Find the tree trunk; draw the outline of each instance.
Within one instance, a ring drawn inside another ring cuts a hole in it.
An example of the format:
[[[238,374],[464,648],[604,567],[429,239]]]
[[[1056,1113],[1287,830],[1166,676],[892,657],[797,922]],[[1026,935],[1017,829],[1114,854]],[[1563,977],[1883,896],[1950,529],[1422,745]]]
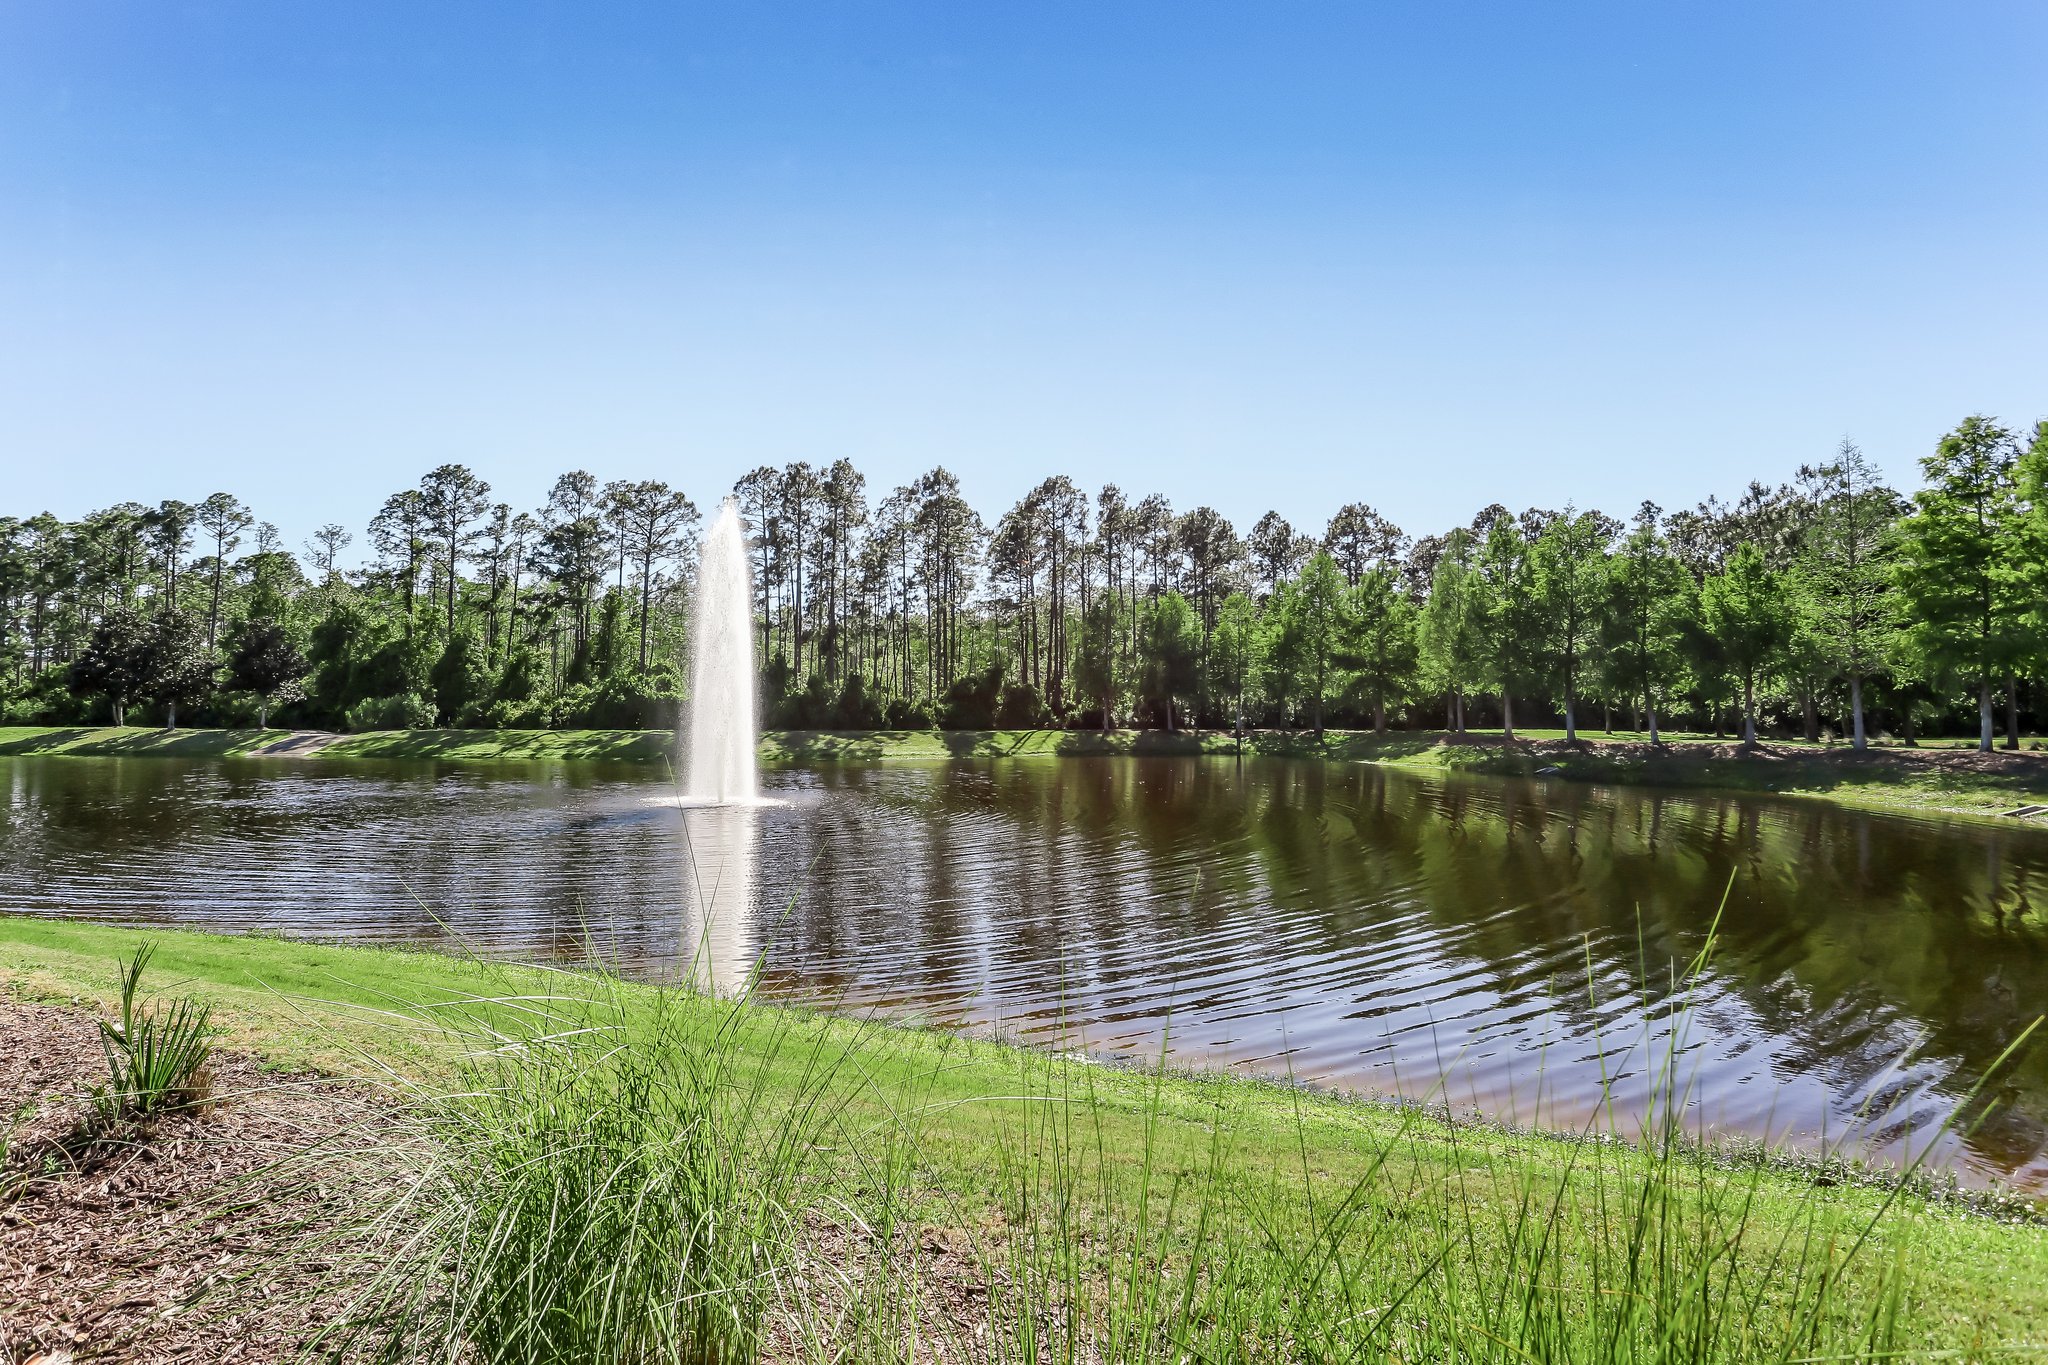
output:
[[[1987,673],[1980,679],[1980,738],[1978,748],[1980,752],[1989,753],[1993,748],[1994,726],[1994,716],[1990,677]]]
[[[640,606],[639,637],[639,667],[642,673],[646,672],[648,664],[648,636],[651,599],[651,559],[642,559],[642,586]]]
[[[1743,683],[1743,745],[1746,749],[1755,747],[1756,739],[1753,708],[1754,688],[1753,676],[1746,674]]]
[[[2018,725],[2017,681],[2016,674],[2008,673],[2006,720],[2006,733],[2005,748],[2010,751],[2017,750],[2019,746]]]
[[[1646,702],[1646,711],[1647,731],[1650,743],[1654,745],[1660,743],[1656,712],[1653,703]]]
[[[1819,730],[1814,682],[1809,678],[1803,688],[1804,728],[1806,741],[1810,743],[1819,743]]]
[[[1911,702],[1909,700],[1901,706],[1900,727],[1903,747],[1913,748],[1918,746],[1914,728]]]
[[[1565,701],[1565,738],[1568,743],[1576,742],[1577,736],[1575,714],[1575,699],[1569,683],[1566,688]]]
[[[177,727],[177,704],[174,700],[167,704],[167,717],[166,730],[174,731]]]
[[[1850,697],[1852,717],[1852,742],[1854,750],[1861,751],[1867,749],[1867,742],[1862,695],[1862,678],[1852,675],[1850,679]]]
[[[113,712],[115,727],[125,727],[125,702],[117,700],[113,703]]]
[[[1324,732],[1323,705],[1323,696],[1319,689],[1314,699],[1313,716],[1315,737],[1318,744],[1322,743]]]
[[[1503,721],[1503,734],[1504,742],[1512,742],[1514,735],[1512,711],[1512,701],[1510,693],[1504,688],[1502,695]]]
[[[221,594],[221,556],[218,542],[211,584],[207,639],[209,651],[215,647]]]
[[[1376,734],[1383,734],[1386,728],[1384,703],[1383,698],[1376,696],[1374,704],[1374,729]]]

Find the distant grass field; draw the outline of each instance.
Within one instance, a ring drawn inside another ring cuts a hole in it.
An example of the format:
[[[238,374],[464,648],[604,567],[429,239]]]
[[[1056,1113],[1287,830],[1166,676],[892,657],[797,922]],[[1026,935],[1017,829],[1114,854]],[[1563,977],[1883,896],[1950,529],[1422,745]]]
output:
[[[1371,1359],[1607,1362],[1913,1358],[2022,1361],[2048,1337],[2048,1228],[2014,1210],[1997,1217],[1827,1173],[1663,1146],[1534,1136],[1255,1081],[1125,1070],[938,1033],[420,952],[333,947],[268,938],[153,930],[155,989],[211,1002],[227,1043],[282,1067],[400,1078],[400,1090],[463,1128],[450,1153],[464,1198],[487,1201],[484,1220],[529,1216],[534,1171],[585,1179],[601,1136],[602,1181],[701,1174],[688,1196],[758,1216],[755,1162],[809,1212],[786,1222],[881,1228],[885,1272],[893,1246],[968,1246],[969,1271],[1019,1297],[985,1305],[1000,1332],[1020,1333],[986,1358],[1042,1359],[1028,1338],[1046,1329],[1090,1359],[1181,1359],[1112,1349],[1135,1322],[1162,1340],[1389,1346]],[[24,998],[109,1008],[119,959],[145,937],[135,930],[0,917],[0,987]],[[477,1257],[474,1277],[605,1284],[613,1269],[543,1231],[533,1244],[428,1248],[437,1256]],[[597,1231],[630,1249],[672,1235],[676,1205],[655,1203],[643,1228],[630,1208]],[[512,1070],[497,1043],[567,1019],[578,1026]],[[661,1113],[615,1103],[611,1068]],[[880,1323],[834,1318],[832,1334],[897,1331],[885,1312]],[[927,1229],[901,1242],[887,1228]],[[1057,1321],[1023,1319],[1058,1306]]]
[[[1913,749],[1886,744],[1858,754],[1844,743],[1767,742],[1748,752],[1726,738],[1666,732],[1655,747],[1641,733],[1582,731],[1580,743],[1568,746],[1559,730],[1519,730],[1511,747],[1496,730],[1453,735],[1432,731],[1329,731],[1320,743],[1308,732],[1255,732],[1240,742],[1226,732],[1013,730],[1005,731],[771,731],[760,737],[764,764],[1111,756],[1244,755],[1396,765],[1410,770],[1464,772],[1613,784],[1815,797],[1869,809],[1991,816],[2027,804],[2048,803],[2048,754],[2027,750],[1980,755],[1968,740],[1928,741]],[[412,759],[469,764],[576,761],[672,764],[678,751],[672,731],[396,730],[337,736],[278,730],[161,730],[142,727],[0,727],[0,755],[255,757],[346,759]]]
[[[289,730],[228,730],[181,728],[172,732],[154,727],[0,727],[0,757],[49,755],[222,757],[246,754],[293,738]]]

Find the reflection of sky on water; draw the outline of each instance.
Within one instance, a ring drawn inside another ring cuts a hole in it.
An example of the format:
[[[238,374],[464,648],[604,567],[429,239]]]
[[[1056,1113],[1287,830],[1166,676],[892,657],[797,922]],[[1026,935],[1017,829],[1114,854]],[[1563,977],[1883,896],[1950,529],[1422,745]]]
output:
[[[2039,832],[1880,817],[1808,804],[1515,784],[1428,781],[1366,768],[1152,759],[826,768],[764,774],[778,807],[680,809],[670,789],[620,768],[470,772],[419,765],[180,763],[157,759],[101,764],[16,761],[0,767],[0,906],[375,939],[460,940],[490,952],[602,955],[636,970],[737,988],[763,953],[769,990],[1102,1050],[1178,1060],[1261,1070],[1363,1091],[1437,1097],[1532,1121],[1582,1122],[1608,1101],[1637,1112],[1670,1051],[1691,1122],[1811,1140],[1860,1122],[1876,1147],[1896,1153],[1943,1118],[2048,994],[2048,930],[2037,883],[2048,870],[2048,841]],[[2007,1074],[1992,1117],[1969,1143],[1943,1138],[1937,1152],[1976,1172],[2011,1171],[2047,1184],[2048,1065],[2039,1052]],[[1697,954],[1725,890],[1720,946],[1672,1035],[1671,972]]]

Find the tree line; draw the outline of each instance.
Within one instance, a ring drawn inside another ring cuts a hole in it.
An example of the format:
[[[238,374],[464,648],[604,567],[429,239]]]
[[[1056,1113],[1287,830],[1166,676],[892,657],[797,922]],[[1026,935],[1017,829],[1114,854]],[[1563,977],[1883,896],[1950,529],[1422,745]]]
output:
[[[1049,477],[990,523],[943,468],[875,497],[850,461],[753,469],[730,491],[748,528],[767,722],[790,728],[1202,727],[1500,727],[1701,731],[1900,738],[1970,729],[1990,749],[2002,714],[2008,747],[2037,707],[2028,685],[2048,673],[2048,422],[2026,433],[1975,415],[1937,441],[1910,496],[1889,487],[1851,441],[1782,484],[1668,513],[1646,502],[1623,521],[1595,510],[1486,507],[1461,527],[1411,536],[1362,501],[1342,506],[1316,536],[1269,512],[1243,534],[1215,510]],[[699,507],[668,484],[563,474],[539,509],[514,510],[469,468],[449,463],[386,499],[365,530],[368,563],[342,567],[355,533],[330,523],[294,553],[235,496],[114,506],[77,520],[0,517],[0,720],[49,723],[197,720],[332,728],[670,726],[679,706]]]

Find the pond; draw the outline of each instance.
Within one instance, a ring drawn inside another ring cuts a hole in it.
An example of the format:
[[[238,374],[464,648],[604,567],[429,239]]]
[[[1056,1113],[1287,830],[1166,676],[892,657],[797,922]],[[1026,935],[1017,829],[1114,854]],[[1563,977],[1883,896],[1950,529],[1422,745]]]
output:
[[[649,977],[705,973],[729,987],[758,959],[772,993],[946,1025],[983,1025],[1032,1043],[1248,1071],[1564,1128],[1641,1109],[1659,1076],[1681,1096],[1689,1124],[1805,1145],[1842,1142],[1892,1160],[1931,1144],[1933,1160],[1968,1177],[2048,1189],[2048,1045],[1986,1077],[1996,1057],[2048,1003],[2048,831],[1870,814],[1791,800],[1415,775],[1363,765],[1192,758],[988,760],[767,771],[761,809],[683,809],[663,775],[618,765],[463,768],[422,763],[0,758],[0,910],[570,958],[593,952]]]

